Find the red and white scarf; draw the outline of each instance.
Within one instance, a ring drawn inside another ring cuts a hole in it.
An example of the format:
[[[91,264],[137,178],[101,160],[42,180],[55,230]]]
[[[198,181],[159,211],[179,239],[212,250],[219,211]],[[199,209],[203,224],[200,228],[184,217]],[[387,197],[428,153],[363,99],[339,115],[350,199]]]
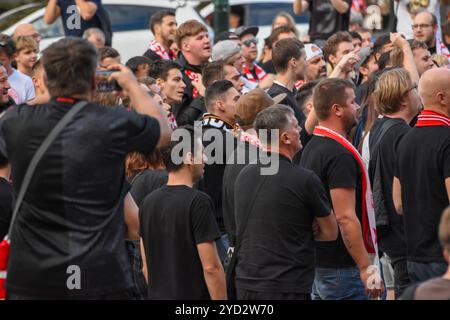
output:
[[[305,84],[305,80],[298,80],[294,85],[294,87],[298,90],[301,86]]]
[[[368,173],[363,162],[362,158],[355,147],[345,138],[341,135],[327,128],[318,125],[314,130],[313,134],[317,136],[327,137],[336,141],[337,142],[351,153],[357,161],[362,173],[362,212],[363,238],[364,244],[368,253],[375,253],[375,265],[379,266],[378,254],[377,235],[375,215],[372,192]]]
[[[434,111],[428,110],[423,110],[418,117],[415,127],[439,126],[443,126],[450,127],[450,117],[447,116]]]
[[[185,72],[185,73],[191,81],[198,81],[199,77],[200,76],[196,73],[190,70],[186,69]],[[193,88],[193,94],[192,94],[194,99],[199,96],[199,94],[198,90],[194,87]]]
[[[157,54],[161,59],[166,60],[174,60],[177,58],[176,57],[175,53],[171,50],[168,51],[163,47],[155,40],[153,40],[150,44],[148,48],[150,50]]]
[[[260,67],[256,64],[254,62],[254,69],[257,76],[257,78],[256,80],[249,68],[244,64],[243,67],[243,72],[245,76],[250,82],[257,83],[263,80],[267,75],[267,73]]]
[[[446,56],[450,62],[450,53],[444,42],[443,42],[438,34],[436,36],[436,52],[437,54]]]

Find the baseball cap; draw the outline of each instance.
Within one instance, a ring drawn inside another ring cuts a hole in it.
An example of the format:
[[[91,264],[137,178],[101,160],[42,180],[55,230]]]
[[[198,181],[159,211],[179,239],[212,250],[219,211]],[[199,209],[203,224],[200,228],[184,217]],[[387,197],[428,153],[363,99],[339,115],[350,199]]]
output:
[[[265,91],[259,88],[257,88],[250,91],[246,94],[241,96],[237,102],[236,109],[235,117],[236,121],[243,129],[247,129],[252,126],[255,119],[259,112],[271,106],[278,104],[286,98],[287,94],[283,93],[278,95],[273,98]]]
[[[241,51],[241,48],[239,44],[234,41],[230,40],[225,40],[219,42],[215,44],[212,50],[212,58],[211,56],[212,61],[225,60],[233,56]]]
[[[214,38],[215,43],[217,43],[221,41],[228,40],[239,40],[239,39],[238,35],[234,32],[229,31],[225,31],[220,33]]]
[[[255,26],[241,26],[235,30],[235,32],[238,36],[240,38],[247,34],[252,34],[255,36],[258,34],[259,30],[259,28]]]
[[[323,51],[315,44],[311,43],[309,44],[305,44],[306,57],[306,61],[308,61],[318,56],[323,56]]]

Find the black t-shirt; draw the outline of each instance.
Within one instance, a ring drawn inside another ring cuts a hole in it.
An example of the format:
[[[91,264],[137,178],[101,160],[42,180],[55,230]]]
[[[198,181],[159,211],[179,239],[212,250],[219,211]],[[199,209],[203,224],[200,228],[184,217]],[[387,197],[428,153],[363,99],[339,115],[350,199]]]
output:
[[[351,188],[355,189],[356,199],[356,214],[362,224],[362,173],[357,161],[351,153],[337,142],[327,137],[313,136],[303,152],[301,161],[301,165],[317,174],[321,180],[328,194],[330,203],[332,203],[330,190],[340,188]],[[354,266],[355,263],[345,246],[340,232],[336,241],[322,241],[316,243],[316,265],[322,267],[338,268]]]
[[[179,111],[176,119],[179,126],[187,125],[191,125],[193,126],[195,121],[201,120],[201,118],[207,111],[205,104],[204,97],[199,96],[193,99],[191,103]]]
[[[263,70],[267,73],[273,74],[277,74],[277,73],[273,64],[273,61],[271,60],[268,61],[260,65]]]
[[[333,6],[330,0],[307,0],[311,14],[309,26],[309,34],[312,42],[318,39],[327,40],[330,36],[339,31],[347,31],[349,26],[350,16],[350,9],[352,5],[352,0],[344,0],[349,5],[349,9],[345,14],[340,14]]]
[[[367,93],[368,87],[368,81],[367,81],[356,87],[355,94],[356,95],[355,100],[358,105],[362,105],[362,104]]]
[[[149,49],[142,55],[148,58],[152,61],[154,62],[155,61],[162,60],[162,58],[160,56],[150,49]]]
[[[204,193],[184,185],[172,186],[166,185],[148,195],[144,200],[139,213],[140,225],[140,234],[144,245],[149,276],[148,299],[186,300],[211,299],[204,278],[202,265],[197,248],[198,244],[215,241],[219,236],[219,231],[214,216],[214,209],[211,199]]]
[[[401,215],[397,214],[393,203],[392,192],[392,188],[397,156],[397,149],[404,135],[411,129],[407,123],[403,119],[383,117],[375,122],[370,132],[369,141],[370,139],[370,151],[369,176],[372,184],[373,184],[377,162],[377,158],[374,154],[374,147],[378,150],[380,162],[381,186],[385,206],[387,210],[389,223],[388,227],[377,227],[378,237],[381,249],[387,253],[390,257],[406,256],[406,246],[403,219]],[[380,141],[379,136],[381,128],[389,124],[393,125],[385,133]]]
[[[223,217],[225,228],[229,236],[230,246],[234,246],[236,237],[235,205],[234,202],[234,194],[236,178],[244,167],[258,157],[257,148],[247,142],[239,142],[236,149],[230,158],[226,166],[223,176],[222,201]]]
[[[12,214],[12,187],[10,183],[6,180],[0,176],[0,237],[1,241],[7,233],[10,225]]]
[[[139,207],[147,195],[166,184],[168,179],[168,174],[166,170],[146,170],[139,173],[132,179],[130,193],[137,205]]]
[[[45,153],[37,167],[12,230],[7,286],[9,293],[58,298],[80,297],[87,298],[125,290],[132,286],[129,261],[125,250],[123,201],[128,189],[125,178],[124,164],[127,153],[134,151],[146,154],[151,153],[159,140],[160,128],[157,119],[130,112],[123,108],[111,108],[90,103],[66,126]],[[6,141],[8,157],[12,166],[12,180],[14,184],[14,193],[18,193],[26,170],[33,155],[54,126],[70,110],[71,104],[56,102],[53,98],[49,104],[36,106],[22,105],[9,110],[1,119],[0,136]],[[81,271],[81,290],[69,290],[66,284],[69,276],[68,266],[77,265]]]
[[[236,222],[238,230],[242,229],[243,217],[248,211],[249,215],[237,257],[236,276],[236,286],[240,289],[259,292],[301,293],[310,294],[314,277],[314,242],[312,226],[315,217],[327,217],[331,211],[325,190],[317,176],[312,172],[294,164],[285,157],[279,156],[279,171],[273,175],[261,175],[262,164],[251,164],[245,167],[238,176],[235,186]],[[261,184],[253,202],[249,203],[253,197],[249,197],[249,190],[254,190]]]
[[[302,129],[300,134],[300,138],[303,146],[306,146],[311,137],[305,129],[305,125],[306,117],[303,113],[298,106],[296,99],[297,90],[295,88],[292,92],[287,88],[276,83],[275,82],[268,91],[268,93],[271,97],[275,97],[280,94],[285,93],[287,94],[286,98],[279,103],[286,105],[290,107],[294,110],[295,116],[299,124]],[[297,158],[301,153],[301,152],[296,155]],[[297,163],[296,159],[293,161]]]
[[[418,262],[445,262],[438,237],[438,227],[443,210],[449,205],[449,201],[444,180],[450,177],[450,128],[442,126],[434,126],[432,127],[414,127],[404,136],[398,148],[398,157],[396,167],[395,176],[399,178],[401,184],[402,204],[404,215],[408,260]]]

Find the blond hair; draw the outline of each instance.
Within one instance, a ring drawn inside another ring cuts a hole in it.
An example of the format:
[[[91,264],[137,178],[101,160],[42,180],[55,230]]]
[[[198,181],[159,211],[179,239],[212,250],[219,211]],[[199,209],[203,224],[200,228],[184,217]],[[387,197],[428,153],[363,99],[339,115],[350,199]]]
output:
[[[443,249],[450,253],[450,206],[444,210],[444,211],[441,217],[439,228],[439,238],[441,245]]]
[[[411,88],[412,82],[408,72],[402,68],[394,68],[383,73],[379,78],[376,84],[375,90],[373,94],[375,99],[375,105],[380,114],[391,114],[399,111],[401,103],[404,97],[409,91]]]
[[[15,39],[16,49],[16,53],[18,53],[23,50],[30,49],[38,51],[38,45],[37,43],[32,36],[20,36]]]
[[[181,51],[182,46],[182,42],[186,37],[190,37],[195,36],[202,32],[207,32],[207,29],[205,25],[195,20],[188,20],[180,25],[177,30],[176,33],[176,42]]]
[[[442,67],[450,64],[450,62],[446,55],[438,54],[433,54],[431,57],[431,59],[437,63],[439,67]]]

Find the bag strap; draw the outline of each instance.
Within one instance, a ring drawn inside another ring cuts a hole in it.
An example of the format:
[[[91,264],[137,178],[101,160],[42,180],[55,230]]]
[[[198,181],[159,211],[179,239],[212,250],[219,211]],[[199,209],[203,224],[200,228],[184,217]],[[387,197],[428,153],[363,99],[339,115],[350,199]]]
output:
[[[382,126],[379,133],[376,137],[372,137],[376,139],[376,140],[372,146],[370,146],[370,139],[369,142],[369,146],[370,150],[372,150],[371,154],[375,154],[376,151],[378,151],[379,144],[380,144],[382,139],[387,132],[393,127],[396,125],[403,123],[399,121],[386,121]]]
[[[65,126],[72,120],[75,115],[85,107],[89,103],[86,101],[81,101],[72,106],[72,107],[56,125],[48,135],[34,155],[32,159],[29,164],[21,185],[15,204],[7,236],[10,241],[11,231],[21,205],[29,185],[32,177],[37,166],[42,157],[49,147]]]

